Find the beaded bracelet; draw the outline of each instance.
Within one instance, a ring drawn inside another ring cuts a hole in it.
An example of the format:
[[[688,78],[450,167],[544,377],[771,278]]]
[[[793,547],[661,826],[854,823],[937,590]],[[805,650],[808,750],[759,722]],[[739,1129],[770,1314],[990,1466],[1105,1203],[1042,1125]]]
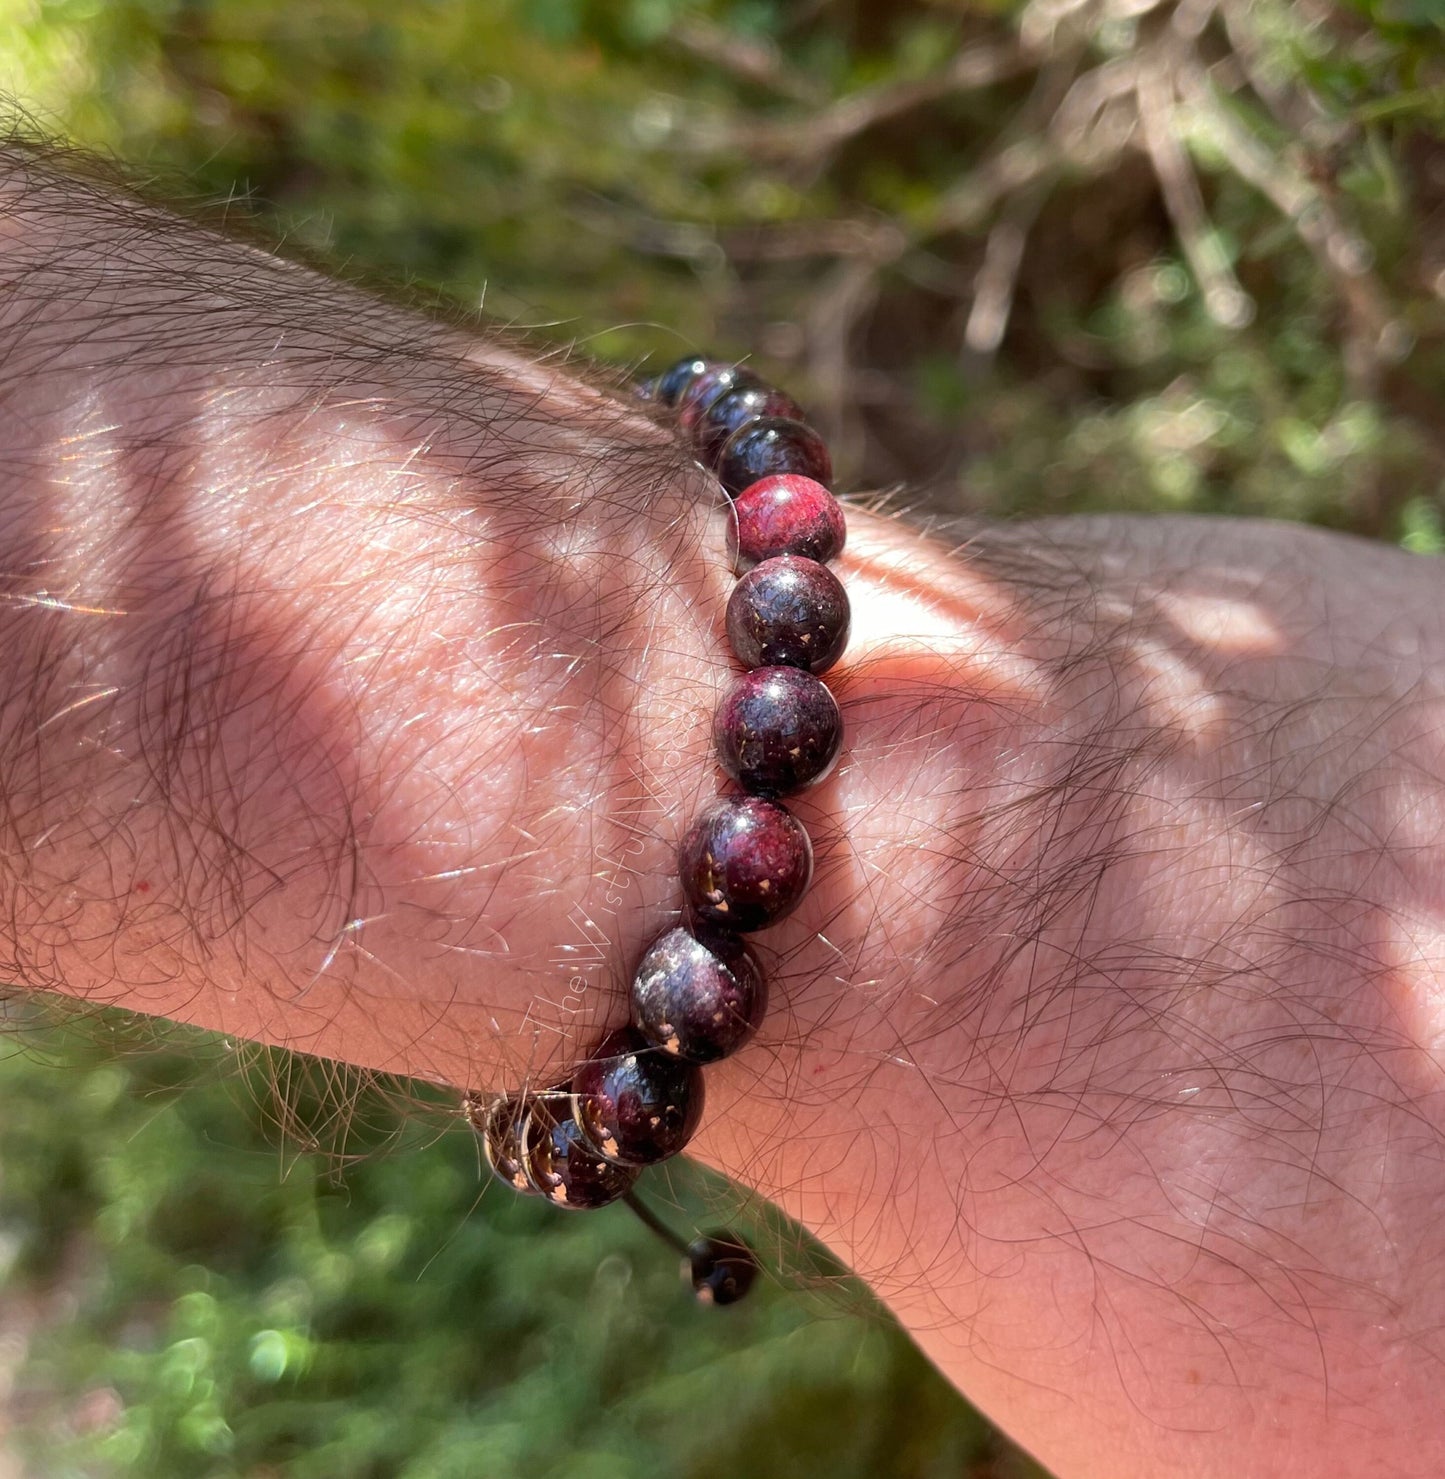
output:
[[[462,1109],[481,1140],[491,1173],[514,1189],[578,1210],[626,1199],[655,1232],[683,1247],[631,1194],[641,1170],[681,1152],[700,1123],[704,1100],[703,1066],[733,1053],[754,1034],[766,1008],[766,986],[760,966],[740,936],[769,927],[796,908],[811,881],[814,860],[807,832],[779,800],[822,781],[837,761],[843,733],[839,707],[820,677],[844,652],[851,620],[847,595],[827,564],[842,551],[846,532],[842,507],[828,490],[832,464],[826,447],[791,398],[742,368],[690,356],[638,388],[641,397],[671,411],[700,461],[716,474],[731,500],[729,552],[740,577],[728,602],[725,627],[734,654],[747,670],[723,696],[713,726],[721,766],[742,790],[709,804],[685,835],[677,852],[688,922],[664,933],[647,949],[632,979],[630,1026],[611,1033],[564,1086],[488,1099],[469,1092]],[[757,1266],[745,1243],[720,1233],[687,1246],[687,1269],[699,1298],[722,1305],[743,1297]]]

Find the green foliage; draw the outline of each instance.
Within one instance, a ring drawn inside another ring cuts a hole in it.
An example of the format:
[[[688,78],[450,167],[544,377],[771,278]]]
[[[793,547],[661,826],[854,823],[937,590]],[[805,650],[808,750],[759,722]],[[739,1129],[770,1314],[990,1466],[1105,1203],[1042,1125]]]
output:
[[[942,508],[996,517],[1113,508],[1236,512],[1325,522],[1440,553],[1445,384],[1445,256],[1422,224],[1445,211],[1445,9],[1439,0],[1355,0],[1347,7],[1222,0],[1211,10],[951,0],[412,0],[0,0],[0,81],[54,133],[117,154],[168,190],[241,201],[288,241],[375,276],[412,283],[624,364],[698,345],[754,358],[814,408],[854,485],[922,487]],[[3,1213],[12,1303],[37,1311],[16,1397],[35,1470],[48,1476],[542,1476],[959,1473],[990,1439],[878,1314],[846,1318],[783,1290],[717,1318],[680,1299],[667,1257],[621,1214],[576,1221],[479,1192],[475,1150],[460,1132],[437,1138],[380,1102],[348,1127],[348,1153],[381,1148],[328,1181],[321,1156],[282,1156],[268,1140],[269,1076],[197,1071],[207,1055],[143,1053],[77,1073],[72,1038],[30,1036],[70,1067],[17,1058],[4,1066]],[[682,1180],[680,1223],[703,1214],[704,1188]],[[308,1118],[289,1089],[287,1121]]]
[[[0,1129],[0,1223],[12,1297],[45,1301],[11,1404],[30,1416],[16,1436],[36,1474],[184,1479],[283,1473],[294,1479],[632,1478],[790,1472],[953,1477],[990,1446],[985,1430],[879,1312],[774,1282],[729,1312],[697,1308],[677,1278],[677,1260],[622,1208],[584,1219],[482,1188],[474,1137],[458,1128],[442,1135],[414,1116],[391,1148],[331,1177],[322,1159],[277,1153],[267,1122],[272,1082],[257,1069],[247,1074],[209,1038],[78,1067],[84,1038],[31,1028],[28,1053],[4,1064],[7,1113]],[[704,1215],[709,1190],[690,1172],[652,1185],[679,1224]]]
[[[0,0],[0,54],[16,58],[20,90],[71,135],[217,196],[245,195],[293,242],[386,277],[406,279],[625,363],[699,344],[758,358],[812,404],[854,484],[926,486],[942,505],[992,516],[1125,506],[1276,514],[1396,537],[1409,500],[1438,498],[1445,453],[1437,428],[1445,266],[1416,228],[1434,206],[1445,99],[1440,0],[1362,0],[1333,16],[1284,0],[1221,0],[1203,32],[1171,33],[1171,5],[1125,20],[1094,0],[1062,20],[1039,1],[957,5],[854,0],[801,8],[775,0],[423,0],[404,8],[366,0]],[[1099,92],[1119,61],[1162,80],[1162,129],[1184,145],[1172,172],[1194,174],[1204,214],[1196,219],[1147,149],[1142,94]],[[1022,228],[1026,244],[1014,273],[994,274],[996,334],[974,318],[999,230]],[[948,70],[971,47],[983,69],[973,81]]]

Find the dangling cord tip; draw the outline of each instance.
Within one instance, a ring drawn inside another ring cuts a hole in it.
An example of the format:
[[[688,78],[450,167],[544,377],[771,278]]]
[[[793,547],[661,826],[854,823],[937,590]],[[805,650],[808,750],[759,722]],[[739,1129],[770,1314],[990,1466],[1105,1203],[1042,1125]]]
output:
[[[729,1231],[716,1231],[687,1243],[652,1212],[632,1190],[621,1199],[646,1227],[683,1258],[682,1274],[690,1283],[696,1299],[700,1304],[722,1306],[738,1302],[749,1292],[760,1269],[756,1256],[744,1241]]]

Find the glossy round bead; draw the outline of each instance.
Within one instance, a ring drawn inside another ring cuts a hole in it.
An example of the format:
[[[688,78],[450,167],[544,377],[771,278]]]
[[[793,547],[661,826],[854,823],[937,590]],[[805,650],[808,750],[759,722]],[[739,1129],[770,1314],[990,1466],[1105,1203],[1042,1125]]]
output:
[[[658,1048],[630,1029],[622,1029],[606,1038],[589,1061],[580,1067],[572,1082],[573,1113],[587,1140],[604,1158],[628,1165],[648,1165],[667,1159],[682,1150],[700,1123],[704,1100],[703,1074],[697,1065]]]
[[[690,828],[679,849],[680,876],[685,895],[699,918],[709,925],[741,932],[757,931],[779,921],[796,907],[805,893],[812,876],[812,846],[804,828],[784,807],[757,797],[722,798],[707,808]]]
[[[752,372],[740,366],[711,363],[708,368],[693,377],[684,388],[676,403],[679,427],[685,434],[694,435],[707,412],[720,397],[736,389],[761,385],[759,378]]]
[[[656,402],[669,407],[676,406],[680,397],[694,377],[713,367],[713,363],[702,356],[688,355],[677,361],[655,378],[653,394]]]
[[[722,1306],[737,1302],[749,1292],[759,1271],[758,1259],[749,1246],[731,1233],[717,1233],[698,1238],[688,1246],[683,1272],[700,1303]]]
[[[656,939],[639,964],[631,989],[632,1023],[641,1036],[665,1052],[697,1064],[715,1061],[738,1049],[755,1031],[766,1009],[766,985],[759,965],[739,939],[706,931],[701,936],[677,927]]]
[[[592,1148],[560,1095],[555,1102],[533,1099],[520,1129],[523,1168],[531,1188],[557,1205],[580,1211],[604,1206],[626,1194],[640,1174],[639,1168],[623,1166],[607,1161]]]
[[[710,466],[715,466],[720,452],[727,439],[744,424],[762,418],[804,421],[804,413],[794,400],[781,390],[759,383],[732,389],[711,401],[692,432],[700,459]]]
[[[799,420],[766,417],[744,424],[728,438],[718,454],[717,473],[728,493],[736,494],[765,476],[787,473],[801,474],[823,484],[829,483],[832,475],[831,461],[826,445],[816,432]]]
[[[714,718],[714,737],[719,760],[725,771],[747,791],[765,797],[786,796],[821,781],[831,772],[840,751],[843,729],[841,713],[831,692],[819,679],[796,667],[765,667],[741,676],[723,699]]]
[[[489,1169],[496,1178],[517,1192],[534,1193],[525,1172],[519,1132],[529,1107],[525,1095],[488,1099],[469,1092],[464,1101],[464,1112],[470,1124],[479,1137]]]
[[[729,549],[735,568],[744,569],[776,556],[791,554],[826,564],[842,552],[847,534],[843,507],[824,486],[806,477],[786,474],[762,479],[742,491],[735,500],[729,532]]]
[[[787,665],[803,668],[818,675],[833,666],[846,647],[850,626],[850,607],[844,587],[834,574],[816,561],[786,554],[766,560],[747,572],[736,584],[726,608],[726,630],[735,655],[747,667]]]

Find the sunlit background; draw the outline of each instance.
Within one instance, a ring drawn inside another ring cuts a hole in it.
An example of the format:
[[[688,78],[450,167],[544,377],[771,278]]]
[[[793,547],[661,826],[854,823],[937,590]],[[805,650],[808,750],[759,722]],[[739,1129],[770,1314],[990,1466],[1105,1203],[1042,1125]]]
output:
[[[1445,0],[973,0],[364,0],[0,0],[0,82],[38,130],[116,155],[158,191],[232,209],[299,250],[494,316],[618,365],[658,364],[696,346],[751,360],[808,406],[836,450],[843,487],[893,490],[899,504],[996,517],[1109,509],[1232,512],[1316,522],[1439,552],[1445,425]],[[673,1260],[622,1209],[580,1220],[482,1190],[474,1145],[395,1093],[364,1096],[298,1060],[253,1061],[217,1038],[167,1043],[116,1016],[60,1032],[16,1004],[17,1048],[0,1068],[0,1357],[1,1479],[273,1479],[733,1479],[737,1476],[1014,1479],[1037,1472],[978,1420],[857,1292],[832,1284],[786,1230],[757,1228],[780,1268],[760,1298],[731,1312],[698,1312],[681,1295]],[[719,1193],[685,1172],[653,1182],[653,1197],[683,1225],[711,1216]]]

